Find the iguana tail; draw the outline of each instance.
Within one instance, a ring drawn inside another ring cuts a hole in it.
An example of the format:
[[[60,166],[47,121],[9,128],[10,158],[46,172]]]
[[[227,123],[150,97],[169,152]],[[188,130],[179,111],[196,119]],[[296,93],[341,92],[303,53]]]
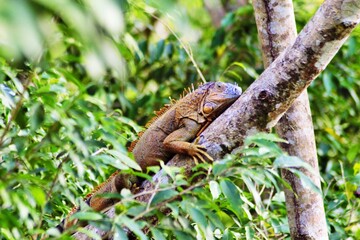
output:
[[[119,193],[124,188],[131,189],[138,181],[137,177],[133,175],[127,174],[122,173],[118,170],[111,175],[107,180],[95,188],[84,198],[84,202],[90,206],[93,210],[99,212],[115,204],[119,199],[107,198],[100,196],[105,193]],[[71,220],[70,219],[71,216],[80,210],[79,206],[74,206],[65,219],[59,224],[55,227],[61,232],[65,231],[64,230],[69,228],[77,223],[77,219]]]

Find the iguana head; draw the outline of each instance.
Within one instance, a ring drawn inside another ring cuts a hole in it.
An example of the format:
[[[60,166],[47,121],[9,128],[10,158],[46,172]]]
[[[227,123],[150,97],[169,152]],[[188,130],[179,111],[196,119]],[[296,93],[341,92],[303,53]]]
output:
[[[206,119],[211,120],[215,119],[218,116],[236,100],[242,94],[242,89],[236,85],[230,83],[214,82],[210,82],[201,86],[205,92],[204,96],[199,107],[199,111]]]

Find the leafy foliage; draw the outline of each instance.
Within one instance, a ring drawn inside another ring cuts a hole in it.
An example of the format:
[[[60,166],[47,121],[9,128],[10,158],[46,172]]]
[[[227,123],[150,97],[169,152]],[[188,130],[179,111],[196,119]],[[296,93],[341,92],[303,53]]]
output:
[[[285,183],[285,187],[290,187],[282,179],[277,168],[284,166],[282,159],[286,159],[286,168],[304,166],[303,162],[284,155],[279,147],[273,141],[283,141],[272,135],[265,135],[261,134],[250,138],[241,153],[242,157],[228,156],[223,160],[212,165],[208,164],[200,164],[194,169],[196,173],[191,179],[187,179],[182,173],[182,169],[176,168],[164,168],[171,180],[167,183],[159,184],[152,194],[150,203],[138,202],[134,200],[137,195],[133,195],[125,189],[121,192],[120,201],[117,205],[117,217],[113,220],[100,218],[100,214],[91,212],[77,213],[79,219],[87,220],[91,223],[106,230],[114,229],[116,236],[125,236],[123,228],[128,228],[140,239],[148,239],[140,229],[144,228],[155,239],[198,239],[232,238],[241,239],[251,239],[274,238],[280,236],[287,235],[289,231],[285,215],[284,195],[281,184]],[[206,175],[204,180],[193,182],[198,175]],[[275,164],[272,163],[275,158]]]
[[[103,181],[117,168],[132,172],[138,168],[125,148],[141,129],[137,124],[144,125],[155,110],[168,102],[168,96],[175,98],[180,95],[184,88],[201,82],[198,67],[208,81],[234,81],[245,89],[263,71],[252,5],[233,6],[235,1],[221,1],[227,12],[218,28],[213,26],[211,16],[200,0],[164,1],[149,1],[145,4],[138,1],[87,0],[71,1],[11,1],[0,1],[0,66],[0,239],[43,238],[47,236],[66,238],[67,234],[59,236],[54,228],[74,205],[83,205],[82,197],[96,185]],[[196,184],[184,178],[180,169],[166,169],[172,181],[158,189],[150,203],[146,205],[136,202],[128,191],[123,189],[115,220],[106,219],[102,214],[89,211],[78,213],[75,217],[86,220],[104,229],[112,229],[118,238],[125,238],[124,225],[140,239],[148,239],[141,230],[145,226],[154,239],[185,238],[259,239],[289,236],[282,188],[287,186],[278,175],[278,167],[300,166],[301,161],[283,155],[275,143],[278,139],[271,135],[250,138],[241,156],[229,156],[213,165],[199,165],[196,173],[207,177]],[[325,71],[309,88],[323,187],[324,200],[331,239],[360,238],[359,213],[360,203],[353,193],[360,182],[359,147],[359,87],[360,69],[358,61],[360,37],[358,28]],[[294,1],[298,29],[302,28],[321,2]],[[158,225],[147,220],[156,215]],[[318,192],[309,182],[309,187]]]

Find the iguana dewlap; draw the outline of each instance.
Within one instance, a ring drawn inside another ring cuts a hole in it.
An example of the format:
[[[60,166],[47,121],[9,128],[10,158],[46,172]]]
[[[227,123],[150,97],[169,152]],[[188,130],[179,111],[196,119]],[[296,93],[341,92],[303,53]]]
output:
[[[157,112],[157,116],[147,124],[147,128],[143,133],[139,134],[140,138],[131,145],[129,150],[133,152],[134,158],[144,172],[148,166],[158,165],[160,160],[166,162],[172,158],[176,153],[191,155],[195,161],[199,160],[204,161],[213,159],[206,153],[206,149],[202,146],[197,144],[197,141],[193,142],[210,123],[235,101],[242,93],[241,88],[234,84],[218,82],[209,82],[190,92],[178,101],[174,102]],[[126,181],[124,175],[116,171],[107,181],[96,188],[93,192],[89,194],[85,200],[94,210],[100,211],[112,205],[114,201],[108,198],[96,197],[96,195],[107,193],[119,193],[122,188],[131,188],[131,181]],[[72,225],[72,221],[64,224],[66,228]],[[70,215],[78,210],[74,208]]]

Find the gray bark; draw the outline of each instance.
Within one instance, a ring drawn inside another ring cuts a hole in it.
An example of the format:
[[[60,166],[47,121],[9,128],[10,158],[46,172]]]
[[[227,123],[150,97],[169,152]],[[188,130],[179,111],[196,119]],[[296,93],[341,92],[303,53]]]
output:
[[[282,174],[283,178],[293,187],[292,191],[288,189],[284,189],[285,193],[288,219],[292,239],[328,239],[327,228],[322,196],[303,186],[299,178],[289,171],[283,169]],[[293,43],[296,37],[296,27],[292,1],[290,0],[276,0],[268,1],[254,0],[253,3],[260,42],[262,47],[264,66],[266,67],[278,57],[280,53]],[[290,155],[299,157],[309,164],[318,172],[318,164],[314,132],[311,115],[307,91],[305,90],[294,102],[275,127],[279,136],[287,140],[288,144],[281,144],[282,149]],[[321,189],[320,180],[320,174],[317,176],[309,172],[302,169],[305,175],[309,176],[317,186]]]
[[[360,0],[327,0],[322,5],[312,19],[304,28],[297,38],[294,44],[283,52],[244,93],[236,102],[219,117],[201,134],[201,139],[199,143],[206,147],[209,154],[215,159],[219,159],[237,147],[242,145],[245,137],[268,129],[275,126],[278,121],[296,99],[329,63],[360,20]],[[177,155],[166,164],[170,166],[184,166],[187,170],[194,166],[192,159]],[[90,226],[87,229],[97,233],[102,236],[106,234]],[[154,187],[146,181],[143,186],[146,191]],[[166,178],[161,178],[161,172],[153,177],[161,181],[166,181]],[[107,212],[108,216],[114,217],[114,207]],[[78,233],[74,237],[78,239],[86,239]],[[149,195],[141,200],[147,201],[150,197]],[[190,171],[185,172],[190,175]]]

